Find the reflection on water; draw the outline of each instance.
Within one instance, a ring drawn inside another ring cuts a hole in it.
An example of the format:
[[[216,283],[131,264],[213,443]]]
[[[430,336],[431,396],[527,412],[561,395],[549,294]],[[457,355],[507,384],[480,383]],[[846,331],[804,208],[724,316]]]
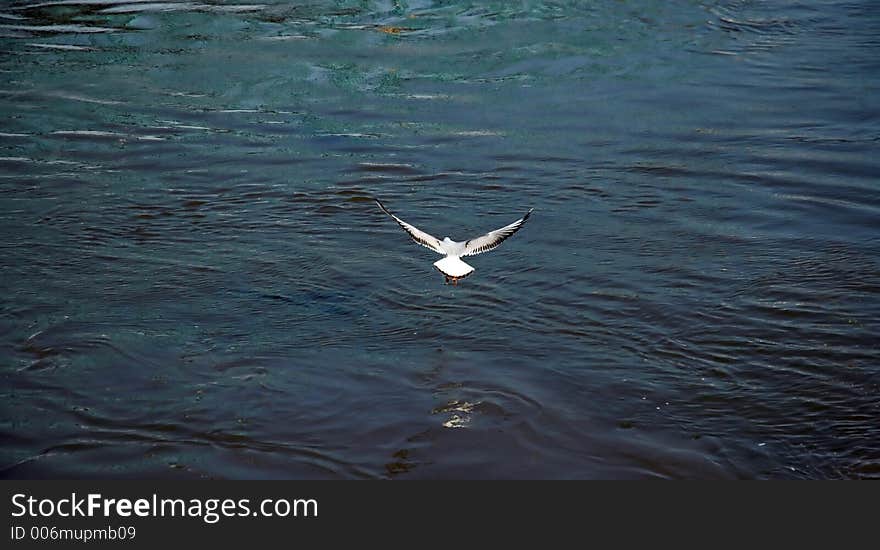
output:
[[[878,338],[880,334],[880,192],[877,18],[871,2],[583,2],[180,2],[89,0],[25,0],[0,7],[0,271],[0,348],[3,360],[2,471],[4,477],[446,478],[451,477],[641,478],[876,477],[880,474]],[[431,266],[431,253],[412,244],[372,203],[374,195],[397,206],[409,221],[437,235],[477,234],[535,206],[530,226],[495,252],[473,258],[477,273],[456,287],[446,287]]]

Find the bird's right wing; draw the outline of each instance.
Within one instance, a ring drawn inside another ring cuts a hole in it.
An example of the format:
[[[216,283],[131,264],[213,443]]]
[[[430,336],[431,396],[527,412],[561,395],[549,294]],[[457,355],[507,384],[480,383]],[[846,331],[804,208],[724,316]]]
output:
[[[463,256],[474,255],[492,250],[500,245],[505,240],[517,232],[528,219],[533,210],[531,208],[523,217],[508,225],[490,232],[484,235],[468,240],[465,244],[465,248]]]
[[[398,223],[410,236],[415,242],[432,250],[440,254],[448,254],[442,248],[438,239],[408,223],[399,218],[386,209],[380,201],[376,198],[376,202],[381,209]]]

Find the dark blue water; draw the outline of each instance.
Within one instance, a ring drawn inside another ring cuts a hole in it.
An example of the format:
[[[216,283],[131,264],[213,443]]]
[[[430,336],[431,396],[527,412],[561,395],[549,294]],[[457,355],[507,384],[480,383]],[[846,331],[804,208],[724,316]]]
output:
[[[468,2],[148,2],[29,0],[4,3],[0,11],[0,471],[3,477],[360,478],[878,478],[880,470],[880,10],[874,1]],[[404,219],[437,236],[464,239],[511,222],[532,206],[535,211],[525,228],[495,251],[467,259],[478,270],[457,286],[447,286],[431,264],[438,256],[416,245],[374,205],[377,196]]]

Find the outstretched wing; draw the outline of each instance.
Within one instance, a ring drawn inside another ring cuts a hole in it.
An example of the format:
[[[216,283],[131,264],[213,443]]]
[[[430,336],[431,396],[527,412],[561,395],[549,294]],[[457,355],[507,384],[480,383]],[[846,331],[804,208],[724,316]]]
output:
[[[402,220],[386,209],[380,201],[376,198],[376,202],[381,209],[398,223],[410,236],[415,242],[445,256],[446,253],[441,246],[439,240],[427,233],[420,230],[414,226]]]
[[[523,217],[508,225],[490,232],[482,236],[468,240],[465,244],[464,256],[478,254],[492,250],[497,247],[505,240],[519,230],[529,217],[533,209],[530,209]]]

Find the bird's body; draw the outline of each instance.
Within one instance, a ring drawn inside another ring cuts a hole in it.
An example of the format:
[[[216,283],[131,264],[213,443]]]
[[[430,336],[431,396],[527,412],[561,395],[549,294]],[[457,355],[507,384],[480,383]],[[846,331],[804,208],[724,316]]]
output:
[[[532,208],[520,219],[508,225],[478,237],[464,241],[454,241],[448,237],[440,240],[402,220],[387,210],[381,202],[376,200],[379,207],[396,221],[410,236],[417,243],[445,256],[433,264],[439,271],[445,275],[447,283],[451,281],[456,285],[458,280],[470,275],[475,269],[460,258],[463,256],[474,255],[492,250],[517,231],[529,217],[532,212]]]

